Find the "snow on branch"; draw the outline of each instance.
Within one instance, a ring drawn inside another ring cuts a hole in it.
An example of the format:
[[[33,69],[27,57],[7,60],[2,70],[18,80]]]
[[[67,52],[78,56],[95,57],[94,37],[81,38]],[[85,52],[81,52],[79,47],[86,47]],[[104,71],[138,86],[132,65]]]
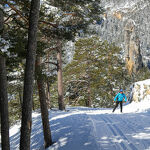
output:
[[[0,45],[0,52],[9,54],[8,48],[9,50],[10,45],[9,41],[7,41],[3,38],[0,36],[0,42],[1,40]]]

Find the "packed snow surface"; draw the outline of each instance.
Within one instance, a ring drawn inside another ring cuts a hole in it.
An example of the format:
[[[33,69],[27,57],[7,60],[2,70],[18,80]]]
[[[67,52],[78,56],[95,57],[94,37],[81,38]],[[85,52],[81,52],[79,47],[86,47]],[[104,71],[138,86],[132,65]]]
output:
[[[90,108],[82,107],[67,107],[67,111],[63,111],[53,110],[49,111],[49,116],[50,126],[52,133],[52,137],[54,144],[46,150],[150,150],[150,100],[147,100],[137,103],[133,103],[135,102],[124,104],[123,113],[120,113],[119,107],[113,114],[111,109]],[[32,130],[31,141],[31,150],[44,150],[43,145],[44,141],[43,139],[43,135],[41,117],[39,112],[34,112],[32,116],[33,118]],[[11,150],[15,150],[19,149],[20,128],[20,124],[11,127],[10,132]]]

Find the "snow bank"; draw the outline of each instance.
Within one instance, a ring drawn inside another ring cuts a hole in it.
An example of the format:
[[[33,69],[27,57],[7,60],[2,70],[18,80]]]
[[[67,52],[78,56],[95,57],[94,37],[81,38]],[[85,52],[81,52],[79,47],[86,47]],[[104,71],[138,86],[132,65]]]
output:
[[[146,99],[147,100],[144,100],[140,102],[132,102],[131,104],[124,106],[124,110],[123,108],[124,113],[138,113],[150,111],[150,99]],[[150,98],[150,96],[148,97]]]

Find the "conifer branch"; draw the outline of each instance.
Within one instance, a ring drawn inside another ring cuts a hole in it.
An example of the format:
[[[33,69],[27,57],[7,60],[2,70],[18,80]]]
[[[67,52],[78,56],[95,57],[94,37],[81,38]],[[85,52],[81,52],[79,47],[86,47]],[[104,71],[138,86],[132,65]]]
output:
[[[21,12],[10,3],[8,1],[5,3],[9,5],[8,6],[18,14],[24,21],[28,23],[28,19],[21,14]]]

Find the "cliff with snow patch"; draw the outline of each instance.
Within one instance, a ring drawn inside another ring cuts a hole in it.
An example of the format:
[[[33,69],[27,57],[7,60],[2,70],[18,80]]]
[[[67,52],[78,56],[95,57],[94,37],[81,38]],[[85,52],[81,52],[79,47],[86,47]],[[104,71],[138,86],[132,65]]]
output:
[[[133,101],[138,102],[145,100],[150,100],[150,79],[146,80],[137,82],[134,83],[131,89],[130,98],[129,96],[129,101]]]
[[[107,41],[116,43],[118,46],[122,47],[123,52],[125,60],[126,60],[127,67],[130,72],[135,72],[142,67],[143,64],[147,66],[150,62],[150,1],[148,0],[102,0],[101,5],[105,8],[105,12],[100,18],[99,22],[95,24],[93,29],[98,33],[103,40],[107,40]]]

